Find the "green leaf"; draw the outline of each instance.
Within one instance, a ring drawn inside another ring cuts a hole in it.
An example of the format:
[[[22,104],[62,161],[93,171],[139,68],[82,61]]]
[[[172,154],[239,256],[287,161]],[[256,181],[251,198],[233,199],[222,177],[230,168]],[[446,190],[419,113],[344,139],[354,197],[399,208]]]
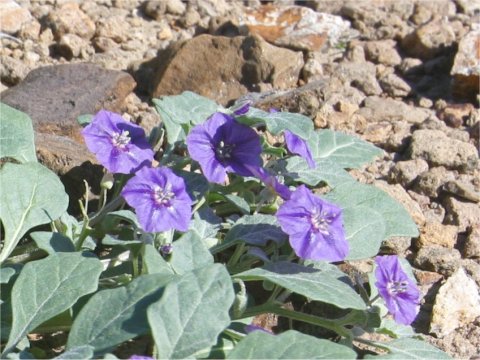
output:
[[[170,263],[176,274],[183,274],[190,271],[213,263],[214,261],[213,257],[209,251],[196,233],[189,231],[183,235],[177,241],[173,242],[172,253]]]
[[[367,358],[396,359],[416,359],[420,360],[429,359],[452,359],[449,355],[437,348],[423,341],[411,338],[401,338],[387,343],[375,343],[376,345],[389,351],[388,354],[377,356],[367,356]]]
[[[286,130],[290,131],[304,139],[308,139],[310,135],[314,130],[313,121],[306,116],[300,114],[287,112],[277,112],[271,113],[251,107],[248,113],[238,118],[239,122],[249,125],[258,124],[265,124],[268,131],[273,134],[276,135]]]
[[[87,345],[94,347],[96,354],[106,352],[118,344],[125,341],[148,332],[149,328],[146,313],[147,307],[160,298],[164,288],[175,276],[167,274],[152,274],[138,277],[126,286],[113,289],[103,290],[95,294],[82,309],[75,319],[68,338],[67,349],[71,349],[78,346]]]
[[[363,259],[375,256],[380,248],[382,242],[385,238],[386,224],[382,214],[369,207],[359,205],[352,208],[348,208],[343,211],[343,218],[346,235],[350,245],[350,252],[345,260]]]
[[[334,305],[340,308],[347,309],[349,308],[362,310],[366,309],[366,305],[360,296],[355,292],[353,288],[329,271],[323,271],[293,263],[285,262],[279,262],[275,263],[270,263],[261,268],[255,268],[233,276],[245,281],[262,280],[267,280],[291,291],[305,296],[313,300],[320,301]]]
[[[59,233],[39,231],[29,234],[35,242],[39,248],[45,251],[49,254],[54,254],[57,252],[75,252],[75,247],[72,241],[67,237]]]
[[[143,255],[143,263],[147,270],[147,274],[174,274],[172,267],[169,263],[165,261],[158,251],[152,244],[145,244]]]
[[[78,124],[84,127],[91,123],[92,119],[93,121],[94,115],[92,114],[85,114],[78,116],[77,119]]]
[[[374,158],[383,154],[382,150],[369,143],[354,136],[326,129],[314,132],[308,140],[314,160],[318,163],[326,159],[342,168],[357,168],[373,160]]]
[[[185,274],[180,278],[168,284],[161,299],[149,307],[147,311],[149,321],[157,349],[159,358],[186,358],[207,347],[216,344],[218,335],[230,324],[229,310],[234,300],[233,284],[225,267],[220,264],[212,264]]]
[[[0,284],[7,284],[15,273],[16,273],[15,269],[11,267],[0,268]]]
[[[415,332],[411,326],[399,324],[393,320],[388,318],[383,318],[380,326],[376,331],[378,333],[385,334],[390,336],[394,338],[409,337],[414,336]]]
[[[336,187],[330,192],[323,197],[328,200],[340,206],[345,210],[354,208],[360,206],[369,208],[381,214],[385,223],[385,239],[394,236],[408,236],[413,237],[418,236],[418,230],[416,225],[413,221],[408,213],[403,206],[383,191],[374,186],[362,184],[355,182],[342,184]],[[365,214],[364,219],[366,222],[371,221],[366,217],[370,214]]]
[[[141,225],[139,223],[136,215],[133,211],[129,210],[120,210],[112,212],[111,212],[106,215],[107,219],[109,217],[119,218],[133,225],[137,228],[141,229]]]
[[[228,359],[356,359],[356,353],[350,348],[327,340],[321,339],[292,330],[276,335],[271,335],[261,331],[254,331],[240,341],[234,349],[227,356]]]
[[[4,246],[0,254],[0,264],[8,257],[23,235],[32,227],[53,221],[59,217],[66,211],[68,204],[68,197],[60,180],[55,174],[41,164],[32,162],[23,164],[6,163],[0,170],[0,189],[8,189],[8,191],[0,191],[0,218],[3,223],[5,234]]]
[[[6,157],[13,158],[21,163],[37,161],[34,142],[34,133],[31,119],[28,115],[9,106],[0,102],[0,159]]]
[[[61,360],[65,359],[80,360],[85,360],[93,358],[94,351],[93,347],[88,345],[83,345],[85,346],[81,346],[73,348],[69,350],[54,358],[54,359]]]
[[[227,201],[236,207],[240,210],[242,214],[250,214],[250,206],[246,200],[239,196],[232,194],[226,194],[224,196]]]
[[[209,189],[209,183],[207,179],[201,174],[182,170],[174,170],[175,174],[183,178],[189,195],[193,199],[200,199]]]
[[[194,125],[199,124],[206,120],[213,113],[222,109],[218,104],[211,100],[189,91],[186,91],[179,95],[162,97],[159,99],[153,99],[153,102],[165,126],[167,133],[167,139],[169,144],[174,144],[178,141],[182,141],[186,139],[186,134],[183,125]]]
[[[218,242],[217,236],[218,232],[221,228],[221,218],[216,215],[212,210],[212,209],[206,206],[202,206],[194,215],[193,220],[190,224],[189,231],[195,232],[208,248],[217,244]]]
[[[99,276],[102,270],[102,263],[96,258],[84,256],[80,253],[59,253],[40,260],[28,263],[24,266],[12,289],[12,303],[13,321],[9,339],[3,354],[10,352],[19,341],[32,330],[44,322],[68,309],[82,296],[96,290]]]
[[[285,175],[291,177],[293,180],[298,181],[311,186],[315,186],[322,182],[326,182],[329,186],[334,187],[344,183],[353,182],[356,180],[345,170],[329,159],[325,159],[316,162],[316,167],[312,170],[308,165],[306,160],[298,156],[290,157],[286,162],[286,167],[281,171]]]
[[[264,214],[256,214],[254,215],[246,215],[241,217],[232,227],[226,235],[224,242],[226,243],[237,240],[241,240],[249,244],[258,245],[265,245],[269,239],[279,243],[285,240],[287,236],[281,229],[275,217],[275,216]]]

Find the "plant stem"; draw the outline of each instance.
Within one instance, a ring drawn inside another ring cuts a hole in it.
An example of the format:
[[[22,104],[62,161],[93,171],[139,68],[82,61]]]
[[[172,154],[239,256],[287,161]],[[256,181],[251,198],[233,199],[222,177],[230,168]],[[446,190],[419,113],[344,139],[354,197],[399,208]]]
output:
[[[238,261],[243,253],[245,248],[245,244],[243,241],[236,246],[235,250],[227,264],[227,268],[229,269],[234,266],[238,263]]]

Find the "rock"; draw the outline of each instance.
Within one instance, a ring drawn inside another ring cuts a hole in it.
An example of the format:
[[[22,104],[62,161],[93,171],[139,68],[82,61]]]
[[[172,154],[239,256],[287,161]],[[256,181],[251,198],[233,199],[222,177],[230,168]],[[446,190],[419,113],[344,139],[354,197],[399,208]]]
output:
[[[134,52],[127,51],[117,48],[115,48],[103,53],[96,53],[91,57],[90,61],[94,63],[102,66],[106,69],[113,70],[127,70],[131,64],[138,60],[137,56],[139,56]]]
[[[455,175],[444,167],[440,166],[441,167],[434,167],[429,170],[419,174],[415,183],[414,188],[418,193],[426,195],[432,198],[437,198],[442,186],[448,181],[455,179]]]
[[[412,159],[421,158],[425,160],[432,166],[444,166],[450,169],[472,169],[476,167],[478,163],[478,151],[472,144],[448,138],[443,131],[422,129],[414,132],[412,136],[412,140],[409,148],[409,152]]]
[[[167,13],[175,15],[181,15],[185,12],[186,8],[186,5],[180,0],[168,0],[166,5],[166,9]]]
[[[152,96],[156,97],[181,93],[185,90],[190,90],[207,97],[217,100],[224,105],[250,91],[257,91],[263,88],[270,88],[283,89],[296,86],[303,63],[303,54],[273,46],[258,37],[239,37],[231,38],[202,35],[188,41],[177,44],[160,54],[156,60],[156,74],[154,78]]]
[[[405,209],[409,214],[418,226],[423,226],[425,222],[425,218],[418,204],[414,201],[411,198],[405,190],[398,184],[390,185],[386,182],[382,180],[376,180],[374,183],[375,186],[388,193],[392,197],[402,204],[405,208]]]
[[[16,2],[12,0],[2,0],[0,3],[0,32],[13,35],[20,31],[23,25],[31,21],[32,20],[32,16],[28,9],[22,7]]]
[[[74,34],[84,39],[88,40],[92,38],[95,32],[95,23],[80,9],[78,4],[73,2],[68,2],[49,14],[47,21],[57,39],[61,38],[65,34]]]
[[[358,89],[368,95],[379,95],[382,93],[382,89],[376,79],[376,69],[374,64],[370,62],[365,62],[361,63],[357,62],[341,62],[332,72],[336,78],[337,77],[344,82]]]
[[[424,25],[419,27],[414,31],[403,38],[401,44],[404,51],[410,56],[426,60],[431,59],[442,53],[456,41],[455,33],[452,27],[448,21],[440,20],[434,20]]]
[[[442,280],[443,276],[442,275],[435,272],[426,271],[417,269],[416,268],[412,268],[414,274],[420,286],[425,286],[432,285]]]
[[[151,18],[155,20],[161,20],[164,16],[166,12],[167,8],[167,3],[166,1],[162,1],[148,0],[150,1],[146,1],[143,5],[143,10],[145,14],[146,15]]]
[[[467,230],[468,227],[475,226],[476,224],[480,224],[480,208],[479,204],[468,202],[459,201],[453,197],[447,197],[444,203],[447,212],[445,220],[446,223],[456,225],[459,227],[459,232],[463,232]]]
[[[437,245],[427,246],[421,247],[415,256],[414,265],[423,270],[434,271],[443,275],[448,276],[457,270],[460,265],[461,257],[460,252],[456,249],[450,249]]]
[[[466,35],[461,40],[458,47],[453,66],[450,73],[453,78],[452,91],[453,95],[461,99],[467,99],[471,101],[476,101],[476,96],[479,92],[480,72],[480,67],[478,59],[480,58],[480,25],[477,25]]]
[[[467,239],[466,239],[463,250],[463,256],[467,258],[480,258],[480,224],[475,224],[471,226]],[[480,272],[479,275],[480,277]]]
[[[412,124],[417,124],[421,123],[429,117],[431,113],[430,111],[422,108],[419,108],[408,105],[401,101],[387,98],[382,98],[375,96],[370,96],[365,99],[364,106],[357,113],[362,115],[370,122],[374,122],[387,121],[391,122],[396,121],[406,121]]]
[[[439,245],[448,248],[452,249],[455,245],[457,240],[457,227],[452,225],[444,225],[440,223],[436,222],[432,222],[428,221],[421,230],[421,232],[417,242],[418,247],[422,247],[434,245]]]
[[[480,193],[476,192],[473,185],[457,180],[453,181],[449,181],[443,185],[443,190],[447,192],[455,195],[464,199],[474,202],[480,202]]]
[[[432,311],[432,316],[430,326],[430,332],[441,338],[450,333],[459,327],[463,326],[472,322],[480,315],[480,300],[479,289],[474,280],[468,277],[463,268],[459,268],[451,277],[446,280],[439,290]]]
[[[1,82],[7,85],[12,86],[17,84],[27,76],[29,69],[29,67],[25,65],[22,61],[15,59],[9,56],[0,56],[0,78]]]
[[[390,180],[400,184],[404,187],[407,188],[414,182],[421,173],[428,171],[428,163],[422,159],[414,159],[416,160],[398,161],[395,165],[391,170],[389,176]]]
[[[409,95],[412,89],[411,89],[410,85],[397,75],[393,73],[387,75],[380,78],[379,82],[383,90],[389,95],[393,97],[405,97]]]
[[[37,20],[33,19],[34,20],[24,23],[22,26],[19,33],[19,37],[24,40],[30,39],[31,40],[37,41],[39,38],[40,33],[41,29],[41,25]]]
[[[449,126],[457,128],[465,124],[474,116],[475,108],[472,104],[468,103],[463,104],[447,104],[444,108],[440,109],[437,113],[438,118],[443,121]]]
[[[477,285],[478,286],[480,286],[480,265],[477,260],[467,259],[463,259],[462,261],[462,265],[461,265],[464,269],[467,275],[473,279]]]
[[[56,52],[62,56],[69,60],[75,58],[81,57],[81,54],[89,48],[89,42],[82,38],[74,34],[64,34],[61,38],[56,47]]]
[[[420,1],[415,4],[414,12],[411,17],[411,20],[417,25],[421,25],[426,23],[433,18],[438,17],[446,17],[454,15],[456,11],[455,5],[452,1],[448,0],[436,0],[434,1]]]
[[[79,115],[96,113],[101,108],[119,112],[123,104],[124,98],[134,89],[135,83],[131,76],[125,73],[106,70],[92,64],[68,64],[42,67],[34,70],[20,84],[5,91],[1,95],[1,101],[28,114],[32,119],[34,129],[36,133],[35,139],[42,158],[46,161],[45,165],[53,169],[60,175],[68,174],[73,168],[92,158],[83,143],[83,139],[80,133],[81,128],[76,119]],[[42,143],[42,139],[48,139],[47,143]]]
[[[440,204],[436,202],[432,201],[431,201],[427,209],[424,210],[424,215],[426,219],[426,221],[433,221],[443,223],[445,217],[446,211],[444,207]]]
[[[389,66],[395,66],[399,65],[402,61],[402,59],[395,48],[396,42],[392,40],[382,40],[378,41],[372,41],[366,42],[364,46],[365,50],[366,59],[372,62],[382,64]]]
[[[93,45],[96,51],[102,53],[110,51],[116,49],[119,45],[113,40],[109,38],[103,37],[95,37],[92,42]]]
[[[129,35],[130,30],[129,27],[126,27],[124,17],[120,16],[111,16],[104,19],[100,19],[97,23],[96,31],[95,35],[98,37],[102,37],[109,38],[113,40],[118,43],[124,42],[131,37]],[[161,2],[154,2],[157,3],[163,3]]]
[[[251,35],[258,35],[274,45],[286,47],[298,50],[319,51],[325,44],[332,45],[337,44],[340,38],[350,27],[350,23],[337,16],[324,13],[318,13],[306,7],[300,6],[280,6],[273,4],[268,4],[260,7],[246,10],[244,15],[239,20],[240,25],[246,27]]]
[[[476,14],[480,13],[480,2],[476,1],[464,0],[456,0],[456,4],[459,8],[459,11],[469,16],[473,16]]]
[[[409,237],[398,237],[394,236],[387,239],[382,242],[381,246],[382,252],[383,252],[391,254],[395,254],[403,256],[410,247],[413,240]]]

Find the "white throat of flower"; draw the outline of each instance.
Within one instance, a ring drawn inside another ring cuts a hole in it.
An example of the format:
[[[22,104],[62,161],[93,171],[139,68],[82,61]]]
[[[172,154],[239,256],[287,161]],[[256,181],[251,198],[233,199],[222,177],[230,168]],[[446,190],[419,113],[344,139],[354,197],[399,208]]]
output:
[[[171,185],[169,184],[164,188],[163,188],[159,186],[158,185],[154,187],[153,194],[153,198],[156,203],[157,204],[161,206],[171,207],[171,201],[175,196],[174,192],[172,191],[171,190]]]
[[[112,137],[112,144],[116,147],[123,150],[126,146],[130,143],[131,139],[129,135],[129,131],[123,130],[125,131],[119,132],[114,133]]]
[[[387,290],[390,295],[394,295],[406,292],[408,284],[407,281],[391,281],[387,283]]]
[[[328,213],[323,211],[323,212],[319,209],[318,208],[314,208],[311,214],[311,216],[310,220],[313,228],[317,231],[325,235],[329,235],[329,226],[331,225],[332,221],[332,220]]]

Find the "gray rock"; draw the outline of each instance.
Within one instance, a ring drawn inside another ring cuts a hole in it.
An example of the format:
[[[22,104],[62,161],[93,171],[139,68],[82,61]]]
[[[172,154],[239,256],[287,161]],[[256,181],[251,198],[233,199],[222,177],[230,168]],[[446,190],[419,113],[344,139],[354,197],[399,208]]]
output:
[[[429,170],[418,175],[417,179],[414,185],[414,188],[418,193],[423,194],[432,198],[437,198],[439,195],[442,186],[447,182],[455,179],[455,175],[444,167],[440,166],[441,167],[434,167]]]
[[[424,25],[419,27],[414,31],[402,39],[401,44],[403,49],[409,56],[424,59],[431,59],[441,54],[450,46],[454,43],[456,39],[454,30],[448,21],[440,20],[434,20]]]
[[[471,184],[457,180],[453,181],[449,181],[443,185],[443,190],[447,192],[455,195],[464,199],[474,202],[480,202],[480,193],[476,192],[474,188]]]
[[[433,221],[441,223],[443,223],[445,217],[446,211],[444,207],[440,204],[437,202],[431,201],[427,209],[424,210],[424,215],[427,221]]]
[[[344,82],[358,89],[368,95],[378,95],[382,93],[382,89],[378,83],[376,77],[376,68],[374,64],[370,62],[341,62],[333,71],[334,75]]]
[[[434,271],[443,275],[448,276],[457,270],[460,265],[461,257],[460,252],[456,249],[450,249],[436,245],[421,247],[415,256],[414,265],[423,270]]]
[[[185,12],[186,8],[186,5],[180,0],[168,0],[166,6],[167,7],[166,9],[167,13],[175,15],[181,15]]]
[[[401,63],[398,67],[398,68],[403,75],[416,75],[421,74],[424,72],[424,68],[422,60],[415,58],[414,58],[407,57],[403,58]]]
[[[432,166],[444,166],[451,169],[472,169],[476,167],[478,163],[478,150],[471,144],[453,139],[447,137],[444,132],[437,130],[426,130],[421,129],[414,132],[412,136],[412,140],[410,145],[409,152],[412,159],[421,158],[425,160]]]
[[[82,38],[74,34],[66,34],[61,37],[56,50],[59,54],[69,60],[73,58],[77,58],[81,56],[89,47],[89,42]]]
[[[9,56],[2,55],[0,58],[0,78],[1,82],[7,85],[12,86],[17,84],[26,77],[30,69],[25,63],[20,60],[14,58]]]
[[[390,172],[389,179],[400,184],[406,188],[410,186],[419,175],[424,172],[428,171],[428,163],[422,159],[417,159],[411,160],[397,162]]]
[[[421,25],[426,23],[432,19],[438,17],[445,17],[454,15],[456,11],[455,5],[452,1],[448,0],[436,0],[434,1],[420,1],[415,4],[414,12],[411,17],[411,20],[417,25]]]
[[[461,265],[464,269],[467,275],[473,279],[480,288],[480,263],[478,263],[478,260],[468,259],[462,259],[462,265]]]
[[[377,63],[383,64],[389,66],[395,66],[401,64],[402,60],[395,47],[396,46],[396,42],[392,40],[381,40],[379,41],[370,41],[365,43],[364,47],[367,60]]]
[[[446,280],[439,290],[432,311],[432,316],[430,326],[430,332],[439,337],[443,337],[458,328],[474,321],[480,314],[480,300],[479,289],[474,280],[468,277],[463,268],[459,268],[451,277]]]
[[[409,237],[390,237],[382,242],[381,246],[382,252],[404,256],[407,251],[410,247],[413,240]]]
[[[475,224],[471,226],[471,227],[468,235],[465,242],[463,250],[463,256],[467,258],[480,258],[480,224]],[[480,277],[480,271],[479,274]]]
[[[162,1],[148,0],[150,1],[146,1],[143,5],[143,10],[145,14],[146,15],[151,18],[155,20],[161,20],[164,16],[167,10],[167,3],[166,1]]]
[[[405,97],[409,95],[412,90],[409,84],[396,74],[392,73],[387,75],[380,78],[379,82],[383,90],[389,95],[393,97]]]
[[[375,96],[370,96],[365,99],[364,106],[357,113],[365,117],[370,122],[391,121],[389,122],[398,121],[407,121],[408,123],[415,124],[421,123],[431,115],[431,111],[421,108],[414,107],[406,104],[404,102],[386,98],[382,98]]]
[[[181,93],[185,90],[190,90],[225,104],[240,97],[250,91],[256,91],[268,88],[284,89],[296,86],[303,63],[303,57],[301,53],[276,47],[257,37],[239,37],[231,38],[202,35],[185,42],[176,44],[159,55],[155,61],[156,65],[152,95],[156,97]]]
[[[449,224],[457,225],[459,228],[459,232],[463,232],[467,230],[468,227],[475,226],[476,224],[480,224],[480,208],[479,204],[468,202],[459,201],[453,197],[447,197],[444,203],[447,213],[445,218],[445,222]]]
[[[51,13],[50,13],[47,19],[47,24],[51,27],[56,38],[59,38],[65,34],[74,34],[80,37],[88,40],[92,38],[95,32],[95,23],[80,9],[78,4],[73,2],[62,4],[62,6]]]

